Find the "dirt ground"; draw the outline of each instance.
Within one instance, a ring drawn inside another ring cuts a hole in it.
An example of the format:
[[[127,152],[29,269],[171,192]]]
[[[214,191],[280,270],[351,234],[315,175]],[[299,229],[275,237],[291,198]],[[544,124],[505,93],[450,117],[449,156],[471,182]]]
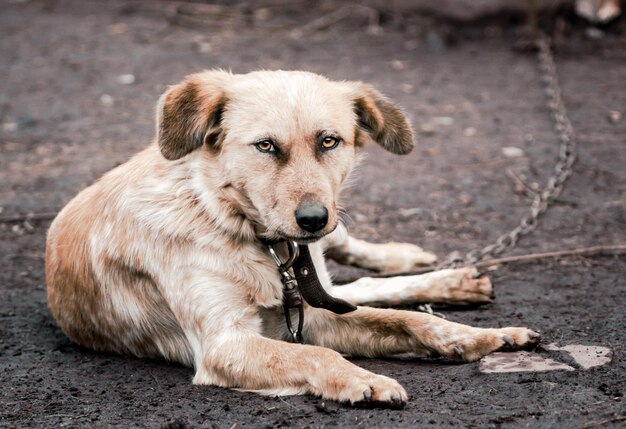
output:
[[[372,146],[344,203],[352,218],[348,226],[353,235],[375,241],[397,240],[417,243],[443,257],[454,250],[466,251],[489,243],[519,220],[530,202],[510,178],[514,172],[530,186],[545,183],[559,150],[543,102],[534,56],[512,49],[517,39],[519,19],[498,17],[481,23],[459,25],[423,16],[382,16],[380,27],[367,27],[368,19],[356,14],[325,28],[298,35],[292,31],[339,6],[334,2],[320,2],[314,8],[297,1],[282,9],[267,1],[261,9],[239,6],[215,7],[205,14],[171,2],[5,1],[0,1],[0,218],[21,214],[56,212],[81,189],[146,145],[153,136],[154,103],[167,84],[178,82],[186,73],[218,66],[240,72],[262,68],[307,69],[336,78],[368,81],[405,107],[419,133],[418,145],[411,155],[398,158]],[[472,309],[446,308],[441,311],[451,320],[482,326],[526,325],[543,333],[545,343],[598,345],[612,348],[612,363],[585,371],[562,354],[558,358],[576,367],[576,372],[481,374],[478,363],[460,365],[438,360],[398,359],[353,360],[361,367],[399,379],[412,397],[405,410],[377,410],[354,408],[306,396],[274,398],[191,384],[192,370],[163,362],[96,353],[74,346],[55,325],[46,306],[43,266],[45,233],[50,220],[0,223],[0,427],[253,427],[536,427],[549,428],[618,427],[625,416],[626,256],[575,257],[501,266],[491,274],[498,295],[494,304]],[[533,233],[506,255],[589,246],[626,243],[626,121],[615,112],[626,114],[626,22],[624,18],[590,38],[583,23],[562,12],[555,27],[560,29],[556,56],[565,99],[579,142],[579,159],[564,192]],[[363,274],[356,270],[333,266],[339,280]],[[518,156],[507,156],[501,149],[516,146]]]

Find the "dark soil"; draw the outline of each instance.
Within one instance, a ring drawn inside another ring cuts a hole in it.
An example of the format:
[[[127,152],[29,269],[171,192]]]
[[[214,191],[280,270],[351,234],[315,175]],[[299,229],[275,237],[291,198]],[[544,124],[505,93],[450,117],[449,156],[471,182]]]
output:
[[[146,145],[153,135],[154,104],[165,87],[193,71],[221,66],[239,72],[263,68],[307,69],[338,79],[368,80],[405,107],[420,133],[418,148],[408,157],[394,157],[373,146],[345,200],[352,234],[375,241],[399,240],[417,243],[444,256],[454,250],[466,251],[490,243],[502,232],[513,227],[528,208],[529,197],[516,190],[506,169],[523,176],[529,185],[545,183],[559,150],[544,106],[534,56],[513,50],[518,35],[514,19],[461,26],[418,16],[384,17],[377,35],[366,32],[366,20],[356,16],[299,38],[290,37],[291,30],[332,9],[334,2],[324,2],[321,10],[296,1],[281,9],[271,4],[261,11],[229,5],[200,18],[173,11],[171,2],[4,1],[0,5],[0,202],[4,215],[56,212],[84,186]],[[498,294],[494,304],[469,310],[443,309],[449,319],[481,326],[526,325],[543,333],[546,342],[608,346],[614,351],[612,364],[586,371],[507,374],[481,374],[476,363],[459,365],[442,361],[354,359],[362,367],[399,379],[412,398],[402,411],[358,409],[309,397],[272,398],[191,384],[192,370],[167,363],[91,352],[71,344],[55,325],[46,306],[43,266],[45,233],[50,221],[0,222],[0,427],[233,427],[327,426],[422,427],[552,427],[619,426],[618,418],[625,416],[626,364],[625,352],[626,256],[577,257],[503,266],[491,273]],[[611,110],[626,114],[626,19],[610,25],[601,39],[586,39],[584,25],[566,15],[559,17],[561,30],[556,58],[565,100],[580,141],[580,156],[564,192],[540,223],[540,227],[507,255],[626,242],[626,119],[609,121]],[[524,156],[508,159],[500,150],[508,145],[523,149]],[[361,272],[333,266],[340,280]],[[134,74],[134,84],[120,84],[119,75]]]

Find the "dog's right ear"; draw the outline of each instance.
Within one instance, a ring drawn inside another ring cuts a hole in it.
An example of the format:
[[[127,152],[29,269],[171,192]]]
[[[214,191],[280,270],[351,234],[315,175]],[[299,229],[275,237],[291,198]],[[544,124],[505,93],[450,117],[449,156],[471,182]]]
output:
[[[414,133],[407,115],[398,107],[371,86],[360,82],[345,82],[353,100],[359,128],[361,132],[356,141],[356,146],[363,146],[372,140],[388,151],[397,154],[403,155],[411,152],[415,143]]]
[[[188,76],[182,83],[170,87],[161,97],[157,106],[157,142],[163,156],[169,160],[176,160],[186,155],[205,144],[215,147],[219,142],[219,138],[221,134],[221,119],[226,103],[225,84],[232,74],[222,71],[208,71]]]

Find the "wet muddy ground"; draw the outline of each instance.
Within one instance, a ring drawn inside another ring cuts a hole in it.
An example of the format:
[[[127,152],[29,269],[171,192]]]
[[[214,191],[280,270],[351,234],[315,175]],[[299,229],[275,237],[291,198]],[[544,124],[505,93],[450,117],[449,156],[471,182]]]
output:
[[[97,2],[77,1],[0,2],[0,217],[57,211],[78,191],[146,145],[153,136],[154,103],[167,84],[178,82],[186,73],[218,66],[240,72],[262,68],[307,69],[338,79],[358,79],[372,83],[406,109],[419,133],[418,147],[407,157],[396,157],[372,146],[343,202],[351,216],[348,226],[353,235],[375,241],[409,241],[442,255],[486,245],[517,223],[531,201],[512,177],[521,177],[529,187],[545,183],[559,150],[544,105],[534,56],[511,49],[517,39],[517,20],[502,19],[462,26],[419,16],[385,17],[375,29],[358,13],[326,28],[301,34],[294,31],[337,6],[327,1],[325,12],[294,3],[280,10],[267,1],[262,9],[228,6],[201,10],[173,9],[174,2]],[[497,296],[496,303],[478,308],[440,310],[451,320],[482,326],[526,325],[542,333],[547,344],[607,346],[613,352],[611,363],[585,370],[565,352],[541,349],[536,354],[570,365],[575,371],[481,373],[478,363],[460,365],[438,360],[397,359],[353,360],[365,368],[399,379],[412,397],[405,410],[358,409],[305,396],[274,398],[191,384],[192,370],[167,363],[91,352],[71,344],[54,324],[46,306],[43,267],[44,239],[49,220],[0,222],[0,427],[284,427],[618,427],[625,419],[626,361],[625,354],[626,256],[571,257],[502,266],[491,273]],[[626,243],[626,118],[626,45],[625,19],[611,25],[600,39],[584,37],[585,25],[564,14],[556,59],[571,120],[579,138],[579,159],[564,192],[531,235],[506,255]],[[363,273],[333,266],[340,281]]]

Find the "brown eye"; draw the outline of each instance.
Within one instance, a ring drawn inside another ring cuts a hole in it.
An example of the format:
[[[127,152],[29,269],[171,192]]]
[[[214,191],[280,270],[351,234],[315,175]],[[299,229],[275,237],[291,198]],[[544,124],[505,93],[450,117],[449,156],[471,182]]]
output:
[[[322,144],[323,149],[327,150],[334,149],[339,143],[339,139],[335,137],[329,136],[322,138],[321,146]]]
[[[260,152],[264,153],[268,153],[275,152],[275,148],[274,143],[270,140],[266,139],[255,143],[255,146]]]

